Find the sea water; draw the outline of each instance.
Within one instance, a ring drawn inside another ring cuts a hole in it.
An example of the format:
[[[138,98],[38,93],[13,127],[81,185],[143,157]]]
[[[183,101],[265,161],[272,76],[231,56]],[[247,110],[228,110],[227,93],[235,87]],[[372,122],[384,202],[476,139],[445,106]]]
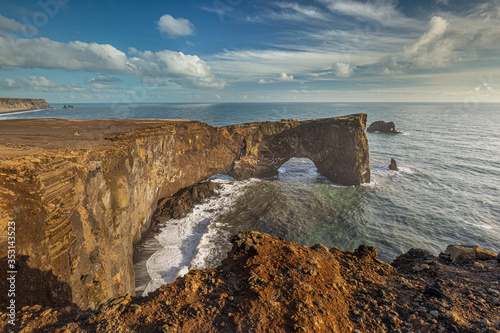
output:
[[[398,135],[368,133],[372,182],[363,186],[347,187],[333,184],[318,173],[313,163],[306,159],[291,159],[281,167],[277,176],[265,179],[253,179],[239,182],[220,175],[214,178],[222,184],[221,196],[195,208],[194,212],[183,219],[166,221],[160,233],[144,243],[142,255],[135,255],[137,293],[147,293],[181,276],[191,268],[202,268],[219,264],[230,249],[229,237],[240,230],[257,230],[309,246],[318,243],[351,251],[361,244],[376,246],[381,260],[388,262],[411,248],[425,248],[436,254],[445,249],[448,244],[474,244],[497,253],[500,248],[500,104],[434,104],[390,103],[235,103],[231,104],[151,104],[129,105],[103,104],[75,104],[75,109],[63,109],[58,104],[54,110],[0,114],[0,119],[61,117],[79,119],[120,118],[155,118],[200,120],[216,126],[257,121],[271,121],[286,118],[309,119],[340,116],[360,112],[368,114],[368,123],[378,120],[395,121],[397,130],[404,132]],[[391,158],[395,158],[400,168],[398,172],[387,170]]]

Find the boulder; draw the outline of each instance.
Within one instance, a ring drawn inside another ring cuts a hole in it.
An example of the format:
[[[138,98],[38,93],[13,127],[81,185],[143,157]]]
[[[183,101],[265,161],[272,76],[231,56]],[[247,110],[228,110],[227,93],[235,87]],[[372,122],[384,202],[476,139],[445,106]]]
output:
[[[449,245],[446,250],[445,254],[449,255],[453,262],[459,264],[467,261],[474,260],[479,260],[483,261],[492,260],[498,260],[498,256],[494,253],[481,248],[482,247],[471,245]]]
[[[475,250],[477,260],[487,261],[488,260],[494,260],[498,259],[496,254],[494,253],[481,248],[482,247],[476,246],[471,247]]]
[[[452,262],[456,264],[460,264],[464,263],[468,261],[472,261],[476,259],[476,253],[473,248],[464,246],[454,245],[449,245],[445,251],[445,254],[450,255]]]
[[[398,169],[396,161],[392,158],[391,157],[391,162],[389,166],[389,170],[395,171],[399,171],[399,167]]]
[[[395,124],[394,122],[376,121],[370,125],[367,130],[367,132],[376,132],[385,133],[398,134],[402,132],[400,132],[395,130]]]

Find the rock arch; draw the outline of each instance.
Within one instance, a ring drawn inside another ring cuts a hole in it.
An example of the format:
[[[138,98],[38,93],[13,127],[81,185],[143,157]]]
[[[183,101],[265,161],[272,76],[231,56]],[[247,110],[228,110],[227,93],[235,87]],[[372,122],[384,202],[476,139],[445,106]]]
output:
[[[365,128],[366,124],[366,114],[356,114],[351,116],[296,122],[282,122],[281,128],[275,123],[256,123],[257,127],[254,132],[246,134],[241,140],[241,152],[227,173],[237,179],[244,179],[252,177],[267,177],[276,175],[280,166],[293,157],[307,158],[314,162],[320,174],[326,177],[335,183],[346,185],[359,185],[370,181],[369,155],[368,144]],[[240,125],[228,127],[230,131],[237,132]]]

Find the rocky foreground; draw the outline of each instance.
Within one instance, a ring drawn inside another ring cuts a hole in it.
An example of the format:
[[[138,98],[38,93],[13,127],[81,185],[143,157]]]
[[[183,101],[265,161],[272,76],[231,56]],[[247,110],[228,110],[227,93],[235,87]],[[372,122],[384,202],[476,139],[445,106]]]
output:
[[[17,313],[16,326],[9,326],[7,313],[1,316],[0,330],[21,332],[497,332],[500,327],[500,270],[497,255],[478,248],[450,247],[446,252],[450,254],[436,257],[424,250],[413,249],[397,258],[389,265],[376,259],[377,253],[374,247],[362,246],[353,252],[317,245],[309,248],[256,232],[242,232],[232,238],[233,249],[221,266],[202,270],[195,270],[171,284],[165,285],[147,297],[123,297],[110,300],[95,311],[79,311],[73,307],[54,309],[35,306],[26,307]]]

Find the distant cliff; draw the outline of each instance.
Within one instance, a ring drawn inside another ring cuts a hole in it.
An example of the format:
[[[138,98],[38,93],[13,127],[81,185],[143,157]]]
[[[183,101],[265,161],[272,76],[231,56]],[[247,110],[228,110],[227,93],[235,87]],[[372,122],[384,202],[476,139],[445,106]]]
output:
[[[49,109],[53,108],[43,99],[16,98],[0,97],[0,112],[5,112],[23,110]]]
[[[278,173],[278,168],[292,157],[307,157],[315,163],[320,173],[336,183],[347,185],[358,185],[370,181],[369,155],[366,131],[366,113],[344,117],[304,121],[259,122],[218,128],[194,121],[146,120],[105,120],[25,119],[0,121],[0,228],[5,231],[10,220],[16,224],[16,246],[18,253],[18,273],[16,301],[19,307],[35,304],[56,306],[74,303],[83,309],[96,307],[112,297],[134,293],[135,285],[132,257],[134,245],[150,227],[151,217],[160,199],[171,196],[179,190],[219,173],[233,176],[239,179],[270,176]],[[7,234],[3,231],[0,235],[0,248],[7,248]],[[0,287],[5,289],[7,280],[3,269],[0,273]],[[0,258],[3,268],[6,258]]]

